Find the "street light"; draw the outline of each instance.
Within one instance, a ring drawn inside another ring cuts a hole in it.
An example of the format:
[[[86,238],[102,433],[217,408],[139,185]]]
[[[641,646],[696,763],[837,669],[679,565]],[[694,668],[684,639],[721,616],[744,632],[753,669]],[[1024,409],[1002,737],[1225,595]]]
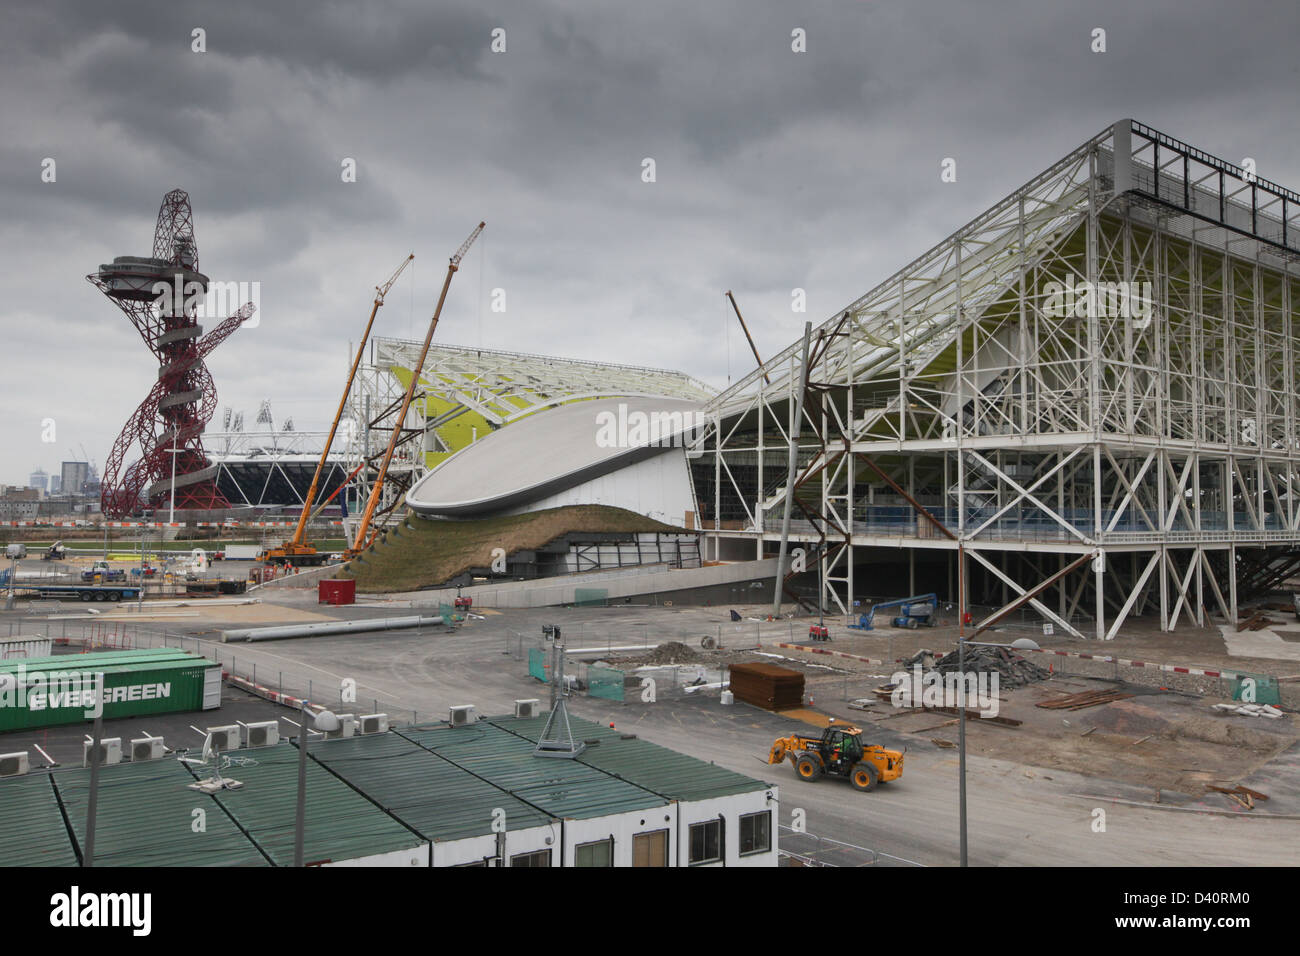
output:
[[[959,717],[959,804],[960,826],[960,867],[968,867],[966,772],[966,710],[965,649],[967,645],[975,646],[996,647],[1035,651],[1040,649],[1038,644],[1029,638],[1020,638],[1008,644],[969,641],[961,634],[958,638],[960,687],[961,691],[958,707]]]
[[[173,421],[173,445],[171,449],[171,483],[170,496],[169,525],[174,524],[174,520],[176,491],[175,481],[176,473],[176,457],[178,450],[177,446],[179,425]]]
[[[824,572],[823,555],[824,543],[819,543],[814,550],[818,567],[818,610],[819,618],[818,622],[819,628],[824,626]]]
[[[295,827],[294,866],[300,868],[304,866],[306,779],[307,755],[308,743],[311,731],[308,727],[308,721],[311,717],[307,701],[303,699],[300,710],[302,720],[300,724],[299,745],[298,788]],[[341,723],[338,717],[330,711],[324,710],[315,716],[313,722],[317,731],[327,733],[337,730]]]
[[[16,555],[11,558],[11,562],[8,579],[8,585],[5,603],[5,610],[13,610],[16,605],[16,576],[18,565],[18,560]]]

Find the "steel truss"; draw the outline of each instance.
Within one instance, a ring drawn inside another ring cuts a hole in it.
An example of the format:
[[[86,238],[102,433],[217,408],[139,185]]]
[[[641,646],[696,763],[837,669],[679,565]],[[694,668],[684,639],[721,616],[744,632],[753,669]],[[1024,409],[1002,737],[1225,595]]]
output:
[[[234,507],[260,509],[302,505],[328,432],[322,431],[268,431],[239,431],[207,432],[205,436],[209,457],[216,469],[215,482]],[[355,431],[350,426],[335,440],[317,496],[318,501],[328,497],[349,473],[348,458],[356,460]]]
[[[1102,132],[813,331],[807,364],[791,540],[817,550],[826,605],[844,613],[873,591],[857,560],[893,548],[906,555],[912,592],[945,589],[932,580],[916,584],[918,559],[955,594],[954,567],[963,566],[972,603],[1026,605],[1067,633],[1112,639],[1130,616],[1158,612],[1163,630],[1216,613],[1235,623],[1240,599],[1275,586],[1300,566],[1300,407],[1295,382],[1300,345],[1300,196],[1127,119]],[[713,557],[777,551],[795,394],[805,379],[800,341],[718,396],[707,409],[717,420],[695,474],[711,491],[700,504]]]

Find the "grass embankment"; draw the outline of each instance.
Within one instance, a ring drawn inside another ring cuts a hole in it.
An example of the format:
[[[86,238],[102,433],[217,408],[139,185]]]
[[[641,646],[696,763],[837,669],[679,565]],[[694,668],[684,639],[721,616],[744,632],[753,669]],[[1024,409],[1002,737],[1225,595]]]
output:
[[[508,555],[521,550],[536,549],[569,532],[679,532],[683,530],[629,511],[607,506],[587,505],[563,507],[513,516],[501,516],[470,520],[429,520],[410,515],[406,522],[364,555],[364,560],[352,562],[340,576],[356,578],[359,591],[382,593],[435,587],[472,568],[489,568],[494,549],[501,548]]]

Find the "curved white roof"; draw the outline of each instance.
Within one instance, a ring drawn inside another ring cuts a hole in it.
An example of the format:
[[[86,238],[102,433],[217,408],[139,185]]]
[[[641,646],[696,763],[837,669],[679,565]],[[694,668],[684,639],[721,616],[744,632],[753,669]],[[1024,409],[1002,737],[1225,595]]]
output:
[[[703,425],[700,402],[664,397],[617,397],[576,402],[539,412],[482,438],[439,465],[409,490],[406,503],[419,513],[450,515],[479,515],[526,504],[681,445],[694,429]]]

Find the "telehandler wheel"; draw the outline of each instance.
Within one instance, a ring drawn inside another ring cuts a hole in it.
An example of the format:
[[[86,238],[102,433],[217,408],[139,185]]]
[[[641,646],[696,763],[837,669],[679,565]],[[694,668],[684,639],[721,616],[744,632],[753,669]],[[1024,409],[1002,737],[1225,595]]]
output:
[[[796,762],[796,772],[801,779],[808,781],[815,781],[822,776],[822,768],[819,760],[813,755],[805,753],[801,755]]]
[[[879,777],[878,772],[872,763],[863,762],[856,765],[852,770],[850,778],[853,785],[856,789],[866,792],[872,791],[876,787]]]

